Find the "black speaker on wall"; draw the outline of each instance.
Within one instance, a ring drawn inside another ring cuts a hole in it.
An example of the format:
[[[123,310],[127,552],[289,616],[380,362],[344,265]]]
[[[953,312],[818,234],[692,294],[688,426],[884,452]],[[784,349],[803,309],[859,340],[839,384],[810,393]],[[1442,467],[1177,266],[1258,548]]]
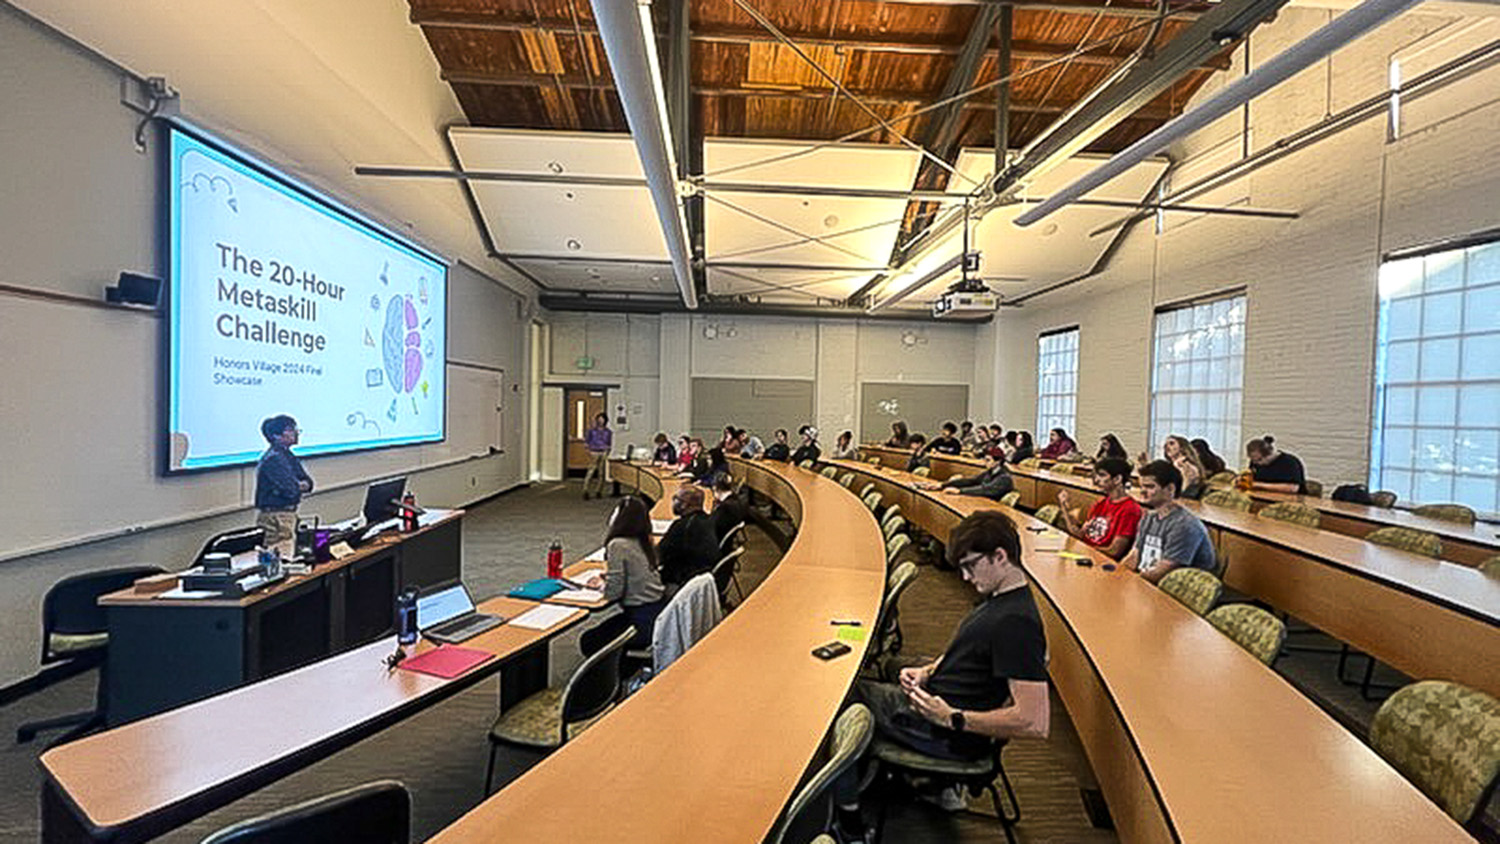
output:
[[[162,283],[161,279],[129,272],[121,272],[117,284],[105,288],[106,302],[139,305],[154,308],[158,306]]]

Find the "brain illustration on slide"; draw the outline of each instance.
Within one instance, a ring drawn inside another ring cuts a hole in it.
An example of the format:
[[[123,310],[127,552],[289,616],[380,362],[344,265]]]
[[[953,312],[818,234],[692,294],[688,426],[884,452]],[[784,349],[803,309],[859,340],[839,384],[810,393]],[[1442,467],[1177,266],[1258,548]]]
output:
[[[392,289],[382,304],[379,294],[373,295],[370,301],[370,318],[378,323],[365,329],[366,346],[380,353],[380,367],[371,366],[365,373],[365,386],[372,397],[394,395],[383,408],[367,407],[357,408],[349,414],[349,424],[379,430],[379,422],[374,419],[381,415],[394,424],[404,414],[420,414],[419,396],[425,400],[430,388],[429,381],[423,377],[433,353],[432,339],[424,335],[433,320],[428,312],[427,278],[421,276],[407,286],[394,277],[388,265],[379,276],[382,286]],[[409,402],[401,402],[403,396],[411,397]]]

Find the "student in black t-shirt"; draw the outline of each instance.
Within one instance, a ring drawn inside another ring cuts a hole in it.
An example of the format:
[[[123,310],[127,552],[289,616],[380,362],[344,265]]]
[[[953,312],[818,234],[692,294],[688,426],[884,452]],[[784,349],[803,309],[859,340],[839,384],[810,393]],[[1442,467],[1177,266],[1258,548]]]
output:
[[[718,544],[710,518],[703,510],[704,495],[702,488],[692,485],[683,485],[673,494],[673,512],[676,517],[657,546],[660,579],[669,592],[673,592],[695,575],[710,570],[719,559]]]
[[[821,455],[821,450],[817,440],[818,430],[812,425],[803,425],[799,430],[799,434],[803,439],[802,443],[792,455],[789,461],[795,464],[800,464],[805,461],[817,462]]]
[[[786,462],[790,459],[791,452],[788,442],[788,432],[784,429],[777,429],[774,433],[775,440],[771,446],[767,447],[764,453],[764,459]]]
[[[926,445],[926,452],[938,452],[950,455],[959,455],[962,451],[962,443],[957,436],[958,428],[952,421],[946,421],[941,425],[942,433]]]
[[[1251,463],[1250,469],[1254,482],[1253,488],[1264,491],[1306,494],[1306,482],[1303,464],[1295,455],[1277,450],[1272,436],[1266,435],[1260,438],[1250,440],[1245,447]]]
[[[951,533],[947,556],[984,599],[960,624],[943,655],[929,664],[901,669],[897,683],[860,680],[853,696],[871,708],[879,735],[930,756],[958,760],[974,760],[989,754],[993,742],[1020,737],[1046,738],[1049,732],[1049,704],[1046,637],[1020,562],[1020,539],[1014,521],[999,511],[979,511],[965,518]],[[834,785],[842,840],[859,840],[864,833],[858,805],[859,771],[853,765]]]
[[[734,493],[734,484],[732,479],[726,475],[720,478],[714,486],[715,506],[709,517],[713,526],[716,540],[721,544],[724,538],[735,525],[745,522],[748,516],[748,508],[744,501]]]

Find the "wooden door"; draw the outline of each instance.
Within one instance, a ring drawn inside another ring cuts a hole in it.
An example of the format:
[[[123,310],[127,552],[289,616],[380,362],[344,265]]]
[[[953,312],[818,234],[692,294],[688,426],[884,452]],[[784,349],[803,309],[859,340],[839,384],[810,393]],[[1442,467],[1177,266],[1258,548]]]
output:
[[[565,391],[564,437],[565,459],[564,466],[566,474],[583,474],[588,468],[589,458],[584,439],[585,432],[593,426],[596,415],[606,412],[606,391],[602,389],[570,388]]]

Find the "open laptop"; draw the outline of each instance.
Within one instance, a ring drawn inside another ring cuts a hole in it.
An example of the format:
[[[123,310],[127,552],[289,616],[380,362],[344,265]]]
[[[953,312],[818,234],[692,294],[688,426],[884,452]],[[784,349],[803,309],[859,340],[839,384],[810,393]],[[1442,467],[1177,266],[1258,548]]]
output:
[[[505,622],[502,616],[479,613],[466,587],[460,581],[451,581],[423,591],[417,599],[417,626],[423,636],[436,642],[454,644],[468,640]]]

